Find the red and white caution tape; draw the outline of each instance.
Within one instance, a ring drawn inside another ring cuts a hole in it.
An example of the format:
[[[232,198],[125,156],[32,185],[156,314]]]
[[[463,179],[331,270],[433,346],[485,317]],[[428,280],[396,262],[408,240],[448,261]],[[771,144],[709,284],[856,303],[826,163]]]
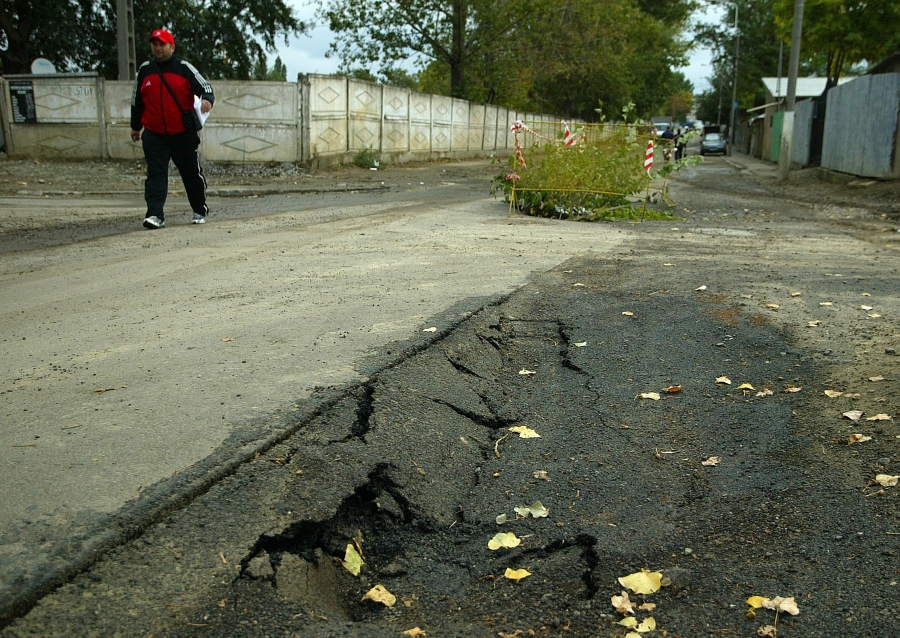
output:
[[[652,168],[653,164],[654,156],[654,148],[653,141],[649,140],[648,142],[644,160],[644,167],[649,177],[651,176],[650,172]]]

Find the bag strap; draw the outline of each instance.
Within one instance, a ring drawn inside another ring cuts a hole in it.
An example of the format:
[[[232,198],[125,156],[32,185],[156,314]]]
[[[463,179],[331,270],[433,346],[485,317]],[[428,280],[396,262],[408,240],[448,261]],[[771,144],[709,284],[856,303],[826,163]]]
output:
[[[157,71],[160,76],[162,82],[169,92],[173,99],[177,107],[183,116],[187,113],[181,106],[179,101],[173,90],[166,80],[163,72],[161,68],[154,62],[153,63]]]

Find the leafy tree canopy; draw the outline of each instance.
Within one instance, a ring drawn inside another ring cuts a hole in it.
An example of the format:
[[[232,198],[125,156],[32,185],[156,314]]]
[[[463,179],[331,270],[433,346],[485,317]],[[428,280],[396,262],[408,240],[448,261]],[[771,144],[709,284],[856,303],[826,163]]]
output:
[[[276,38],[303,31],[308,27],[294,18],[291,8],[281,0],[134,0],[136,54],[139,62],[150,55],[146,37],[154,28],[167,27],[175,34],[178,55],[194,63],[207,77],[249,79],[255,62],[267,51],[274,51]],[[0,0],[0,43],[5,40],[7,50],[0,50],[4,73],[29,72],[31,60],[40,56],[50,60],[61,70],[95,70],[107,78],[117,78],[118,70],[115,0]]]

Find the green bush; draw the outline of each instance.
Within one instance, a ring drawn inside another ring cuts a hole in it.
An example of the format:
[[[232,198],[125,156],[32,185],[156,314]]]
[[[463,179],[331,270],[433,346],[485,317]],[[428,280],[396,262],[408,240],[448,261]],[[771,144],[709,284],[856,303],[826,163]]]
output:
[[[353,158],[352,162],[355,166],[366,169],[377,168],[379,167],[380,163],[377,153],[370,147],[358,152]]]

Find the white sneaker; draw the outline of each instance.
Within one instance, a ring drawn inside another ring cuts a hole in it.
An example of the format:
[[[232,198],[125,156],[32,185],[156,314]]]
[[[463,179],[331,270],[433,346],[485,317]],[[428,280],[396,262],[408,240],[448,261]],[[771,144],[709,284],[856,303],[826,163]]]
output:
[[[205,223],[206,219],[206,217],[205,216],[195,212],[192,217],[191,223],[194,224],[201,224]]]
[[[147,216],[143,222],[143,226],[148,229],[157,229],[165,227],[165,221],[156,216]]]

